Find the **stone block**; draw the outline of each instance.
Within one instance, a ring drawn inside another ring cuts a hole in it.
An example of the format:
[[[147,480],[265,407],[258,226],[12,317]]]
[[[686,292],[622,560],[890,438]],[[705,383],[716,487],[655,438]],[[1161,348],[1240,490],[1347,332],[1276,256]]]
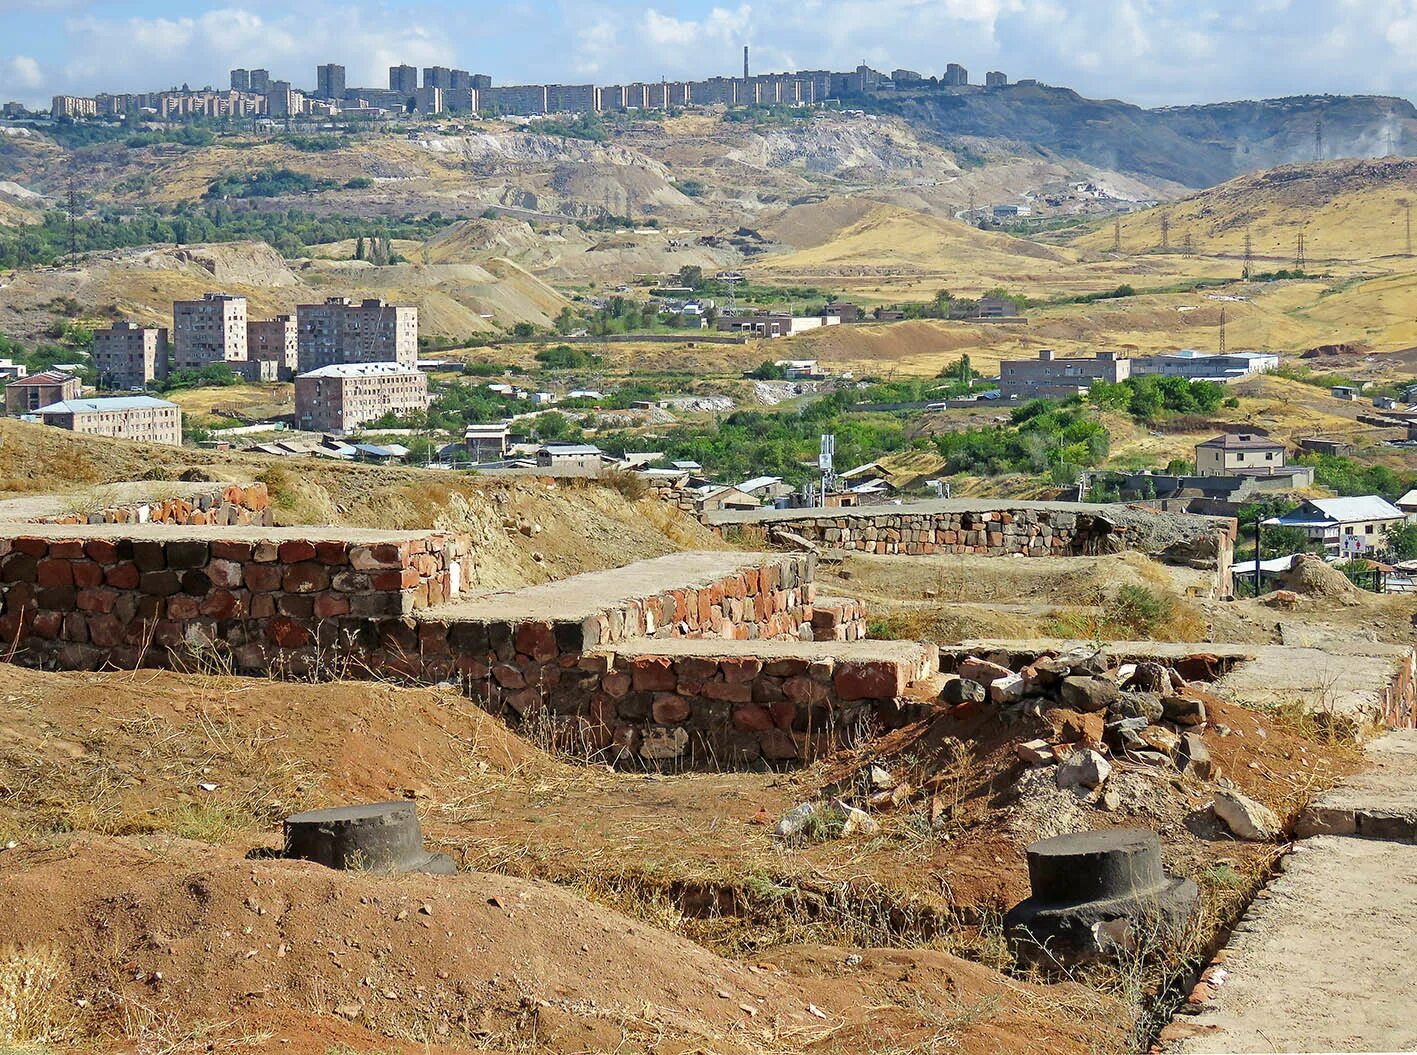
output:
[[[166,606],[165,613],[168,619],[183,622],[196,619],[200,614],[200,603],[196,597],[188,595],[179,594],[168,599]]]
[[[853,662],[839,665],[833,682],[838,698],[844,701],[893,699],[905,691],[907,680],[902,666],[894,661],[877,661]]]
[[[38,562],[35,580],[40,587],[73,586],[72,563],[65,559],[46,558]]]
[[[142,572],[139,587],[142,593],[151,596],[170,596],[180,592],[181,584],[179,575],[173,571],[162,570]]]
[[[244,585],[254,593],[269,593],[281,589],[283,577],[283,570],[279,565],[257,563],[246,565],[242,571]]]
[[[78,588],[89,588],[101,586],[104,580],[104,570],[101,565],[90,560],[73,561],[71,569],[74,585]]]
[[[352,546],[349,551],[349,563],[356,571],[373,571],[402,568],[404,564],[404,555],[397,543],[379,543],[377,544]]]
[[[553,628],[550,623],[539,621],[529,621],[516,625],[514,632],[514,646],[517,652],[542,662],[556,658],[560,654]]]
[[[678,694],[670,693],[659,693],[654,696],[651,707],[651,716],[654,722],[661,724],[671,724],[680,723],[688,719],[691,713],[691,708],[688,700]]]
[[[205,541],[185,540],[174,540],[167,544],[166,562],[169,568],[176,570],[200,569],[210,561],[209,545]]]
[[[732,719],[735,727],[741,730],[761,733],[777,728],[771,712],[766,708],[753,704],[745,704],[735,708],[732,713]]]
[[[315,618],[322,619],[337,618],[349,614],[350,610],[349,597],[333,593],[326,592],[317,595],[314,599],[313,614]]]
[[[180,573],[181,588],[183,592],[193,596],[205,596],[212,588],[212,581],[203,570],[193,569]]]
[[[90,559],[102,565],[109,565],[115,563],[118,558],[118,547],[113,541],[102,539],[91,539],[84,544],[84,554]]]
[[[279,562],[283,564],[292,565],[308,561],[314,561],[317,554],[315,546],[312,542],[301,540],[289,540],[279,544],[277,552]]]
[[[743,657],[735,656],[722,658],[718,665],[723,675],[724,680],[729,683],[750,683],[759,676],[763,668],[762,661],[755,657]]]
[[[240,562],[221,558],[213,558],[206,567],[205,572],[210,581],[214,586],[226,589],[234,589],[243,586],[243,567]]]
[[[752,703],[753,694],[751,682],[710,682],[703,685],[702,694],[707,699],[743,704]]]
[[[677,677],[674,671],[672,662],[668,657],[652,656],[634,657],[627,666],[631,675],[633,687],[636,692],[662,692],[675,690],[677,683]]]
[[[313,560],[294,564],[287,568],[282,578],[282,588],[286,593],[305,594],[314,593],[330,589],[331,583],[330,573],[327,566]]]
[[[315,559],[321,563],[330,566],[336,566],[348,564],[348,549],[345,543],[337,541],[321,541],[315,543]]]

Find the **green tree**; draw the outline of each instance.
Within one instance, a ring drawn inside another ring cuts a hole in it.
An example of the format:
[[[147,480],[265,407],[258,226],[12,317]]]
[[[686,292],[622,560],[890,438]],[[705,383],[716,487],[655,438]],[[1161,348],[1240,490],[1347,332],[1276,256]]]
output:
[[[1385,540],[1385,550],[1391,560],[1400,562],[1417,559],[1417,524],[1406,522],[1388,528]]]

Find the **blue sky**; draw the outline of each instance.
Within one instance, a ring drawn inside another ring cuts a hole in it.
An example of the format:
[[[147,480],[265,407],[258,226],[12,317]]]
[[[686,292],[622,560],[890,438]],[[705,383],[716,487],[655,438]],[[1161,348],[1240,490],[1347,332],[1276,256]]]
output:
[[[496,84],[549,81],[602,83],[729,74],[741,67],[741,45],[752,45],[754,70],[851,67],[863,60],[886,71],[898,66],[939,74],[948,61],[962,62],[979,81],[987,68],[1074,87],[1086,94],[1155,105],[1321,92],[1410,95],[1417,80],[1417,0],[973,0],[533,0],[442,2],[431,0],[225,0],[0,0],[0,98],[39,103],[56,93],[161,89],[182,83],[224,86],[231,66],[264,67],[299,86],[313,84],[315,63],[335,60],[349,67],[349,84],[384,84],[390,63],[449,64],[492,75]]]

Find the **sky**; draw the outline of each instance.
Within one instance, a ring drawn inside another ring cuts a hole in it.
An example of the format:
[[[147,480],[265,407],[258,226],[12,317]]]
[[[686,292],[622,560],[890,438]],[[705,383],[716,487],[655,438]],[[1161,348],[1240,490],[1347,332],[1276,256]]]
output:
[[[886,72],[898,67],[939,75],[948,61],[964,64],[976,82],[991,68],[1076,89],[1088,97],[1121,99],[1149,106],[1321,93],[1410,95],[1417,80],[1417,0],[742,0],[441,0],[225,0],[0,0],[0,99],[45,105],[53,94],[160,90],[179,85],[226,87],[231,67],[263,67],[298,87],[313,87],[315,64],[331,61],[347,66],[349,86],[386,86],[390,64],[447,65],[492,75],[494,83],[609,83],[731,75],[741,71],[741,47],[751,46],[753,72],[853,68],[862,61]]]

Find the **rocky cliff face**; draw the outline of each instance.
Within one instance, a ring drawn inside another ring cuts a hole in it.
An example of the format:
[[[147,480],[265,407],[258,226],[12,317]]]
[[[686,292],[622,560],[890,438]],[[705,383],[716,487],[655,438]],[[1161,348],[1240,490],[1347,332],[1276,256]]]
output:
[[[1320,153],[1315,131],[1322,127],[1321,157],[1374,157],[1417,152],[1417,109],[1405,99],[1375,96],[1308,96],[1146,110],[1117,100],[1087,100],[1072,90],[1039,86],[1012,87],[1003,90],[950,93],[933,91],[875,98],[871,108],[899,114],[938,133],[1010,140],[1108,169],[1196,188],[1211,186],[1247,172],[1315,158]]]

